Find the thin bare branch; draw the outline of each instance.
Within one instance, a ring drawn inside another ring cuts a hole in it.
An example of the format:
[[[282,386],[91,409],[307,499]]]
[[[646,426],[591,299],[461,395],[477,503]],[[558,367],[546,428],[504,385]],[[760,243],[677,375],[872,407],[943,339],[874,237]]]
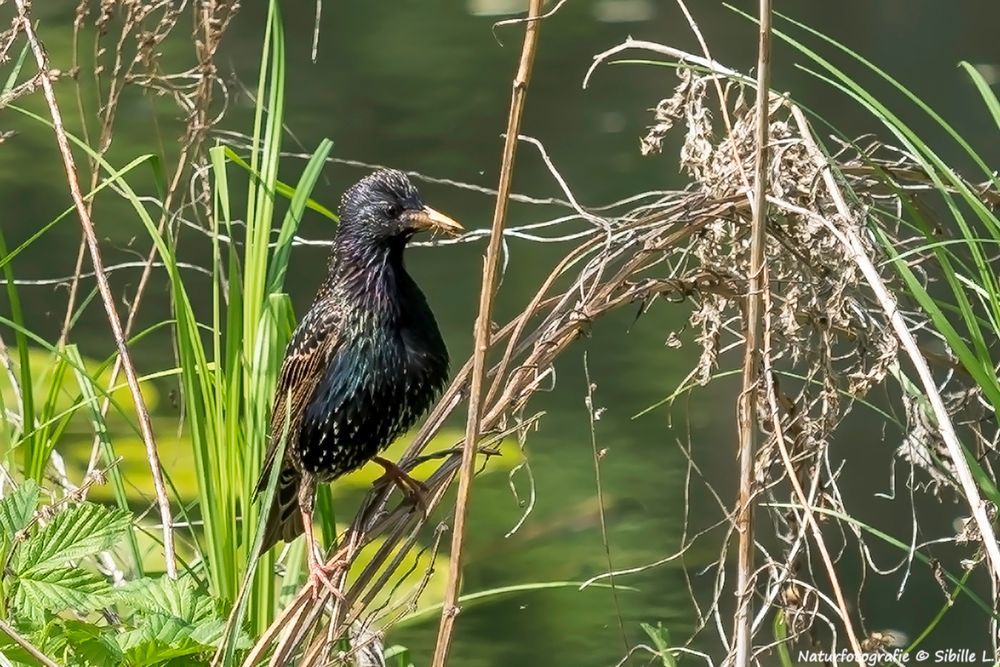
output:
[[[454,517],[448,577],[439,630],[431,667],[445,667],[454,631],[455,618],[459,612],[458,599],[460,590],[466,519],[470,500],[477,446],[480,435],[487,351],[490,345],[493,305],[501,247],[521,123],[540,31],[542,0],[531,0],[518,69],[512,85],[512,97],[502,156],[497,200],[491,227],[491,235],[485,258],[479,308],[474,331],[474,352],[470,384],[468,413]]]

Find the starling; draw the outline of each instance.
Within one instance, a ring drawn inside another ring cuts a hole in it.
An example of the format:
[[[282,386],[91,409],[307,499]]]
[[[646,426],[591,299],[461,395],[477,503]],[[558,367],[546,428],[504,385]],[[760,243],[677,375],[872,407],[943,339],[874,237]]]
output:
[[[269,433],[269,444],[257,490],[264,490],[282,435],[288,434],[274,498],[268,514],[261,554],[280,540],[288,542],[305,532],[311,581],[316,593],[322,584],[337,594],[322,566],[311,527],[316,483],[332,481],[372,460],[386,468],[386,478],[415,494],[419,484],[378,454],[421,416],[438,396],[448,375],[448,353],[433,315],[420,289],[404,268],[403,253],[408,240],[420,230],[455,235],[463,230],[457,222],[424,204],[416,188],[404,173],[388,169],[374,172],[348,189],[341,200],[340,222],[332,244],[327,277],[288,344],[276,388]]]

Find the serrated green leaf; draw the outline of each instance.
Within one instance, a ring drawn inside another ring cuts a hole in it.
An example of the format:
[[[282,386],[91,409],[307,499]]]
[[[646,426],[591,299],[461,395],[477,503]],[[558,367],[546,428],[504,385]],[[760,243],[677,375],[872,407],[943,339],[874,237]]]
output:
[[[189,577],[174,580],[165,576],[157,579],[145,578],[131,582],[118,590],[121,603],[134,610],[176,617],[188,623],[194,623],[199,621],[193,583]]]
[[[128,530],[132,516],[127,512],[90,503],[82,503],[70,507],[56,515],[51,522],[31,537],[18,553],[16,572],[19,576],[50,570],[67,562],[95,554],[112,546]]]
[[[19,531],[23,530],[28,524],[36,508],[39,496],[39,486],[32,480],[27,480],[0,501],[0,534],[9,540]]]
[[[174,659],[206,652],[209,648],[186,639],[183,645],[168,646],[156,641],[142,643],[126,651],[124,655],[124,663],[135,667],[144,667],[162,664]]]
[[[119,646],[123,649],[127,664],[139,666],[158,664],[174,658],[210,651],[212,647],[199,641],[199,637],[210,633],[206,632],[196,633],[199,628],[175,617],[162,614],[152,614],[144,620],[143,624],[135,630],[124,633],[118,637]],[[221,632],[221,623],[217,623],[219,632]]]
[[[139,646],[153,643],[160,644],[165,647],[181,643],[188,639],[193,629],[192,625],[176,617],[162,614],[151,614],[143,618],[142,622],[136,629],[126,632],[119,636],[118,643],[126,653]]]
[[[22,612],[40,608],[54,612],[60,612],[69,609],[88,611],[98,609],[112,602],[113,596],[110,584],[102,577],[96,573],[78,568],[55,568],[47,570],[32,570],[17,577],[14,598],[15,607]]]
[[[190,639],[205,646],[215,647],[222,635],[225,628],[225,622],[220,619],[210,621],[201,623],[194,628],[191,633]],[[245,647],[248,645],[244,641],[238,640],[237,647]]]

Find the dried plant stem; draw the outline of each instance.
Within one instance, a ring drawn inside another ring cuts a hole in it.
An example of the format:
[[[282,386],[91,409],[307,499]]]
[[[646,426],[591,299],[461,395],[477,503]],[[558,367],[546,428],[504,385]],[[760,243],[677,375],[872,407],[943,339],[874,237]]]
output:
[[[127,382],[134,402],[152,476],[162,522],[166,569],[168,576],[177,578],[172,531],[172,517],[148,410],[142,397],[137,375],[128,350],[104,267],[94,227],[80,189],[74,160],[50,79],[47,75],[49,70],[46,56],[32,25],[26,0],[15,0],[21,24],[31,47],[39,70],[42,74],[41,83],[66,173],[70,192],[82,226],[94,268],[96,280],[126,376]]]
[[[60,667],[52,660],[43,653],[29,641],[21,635],[11,626],[2,620],[0,620],[0,632],[5,634],[25,651],[41,664],[47,667]],[[24,0],[18,0],[19,3]]]
[[[602,543],[608,569],[607,576],[610,587],[611,596],[626,655],[625,661],[626,665],[632,650],[629,642],[621,609],[615,578],[615,571],[612,558],[610,542],[608,538],[607,521],[601,473],[601,461],[603,454],[598,448],[596,429],[596,422],[599,417],[599,412],[594,403],[594,392],[597,386],[591,379],[587,352],[584,352],[584,370],[587,387],[585,402],[588,413],[595,479]]]
[[[776,383],[773,370],[771,347],[772,322],[769,292],[765,292],[764,329],[762,367],[767,406],[776,442],[789,480],[817,547],[826,570],[843,623],[857,663],[861,667],[865,667],[864,653],[857,637],[846,601],[829,550],[814,514],[813,506],[803,488],[791,459],[784,433],[776,393]]]
[[[679,49],[649,41],[639,40],[630,37],[620,44],[594,56],[593,61],[585,74],[582,87],[587,88],[590,79],[597,67],[614,55],[633,48],[637,49],[646,50],[682,60],[699,66],[737,82],[756,86],[755,80],[714,60],[689,53]]]
[[[925,358],[901,314],[895,299],[889,291],[865,250],[865,246],[855,229],[847,226],[842,230],[824,219],[831,232],[845,247],[865,277],[918,375],[935,417],[940,435],[944,443],[977,527],[991,568],[994,585],[1000,582],[1000,548],[983,500],[972,474],[951,420]],[[808,151],[820,172],[842,219],[847,221],[852,219],[851,212],[826,159],[813,137],[810,127],[802,111],[793,105],[792,113]]]
[[[750,252],[750,270],[746,308],[746,325],[742,391],[738,402],[739,458],[739,504],[736,516],[736,530],[738,537],[735,631],[733,666],[742,667],[750,666],[751,654],[754,537],[752,504],[754,495],[753,478],[757,433],[756,414],[762,321],[762,293],[766,283],[764,253],[767,236],[767,198],[769,119],[771,0],[760,0],[759,9],[760,28],[759,32],[756,111],[756,152]]]
[[[491,234],[485,258],[478,316],[475,324],[473,365],[471,376],[468,414],[457,495],[447,585],[432,667],[445,667],[452,639],[460,587],[465,525],[474,471],[476,449],[479,436],[486,363],[486,353],[490,343],[491,318],[503,232],[522,117],[539,35],[542,0],[531,0],[518,69],[512,85],[512,97],[503,149],[497,199],[491,226]]]
[[[710,50],[698,25],[689,10],[684,0],[676,0],[701,48],[706,60],[713,61]],[[733,125],[729,109],[726,103],[726,96],[719,77],[713,77],[712,82],[719,99],[719,107],[724,126],[731,137],[734,132]],[[735,142],[730,145],[733,156],[734,162],[739,165],[739,173],[743,181],[744,186],[749,190],[750,186],[746,170]]]

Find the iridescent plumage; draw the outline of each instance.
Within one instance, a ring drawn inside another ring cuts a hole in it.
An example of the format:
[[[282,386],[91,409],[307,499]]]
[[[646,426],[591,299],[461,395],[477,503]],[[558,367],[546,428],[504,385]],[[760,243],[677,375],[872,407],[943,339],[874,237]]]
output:
[[[275,453],[287,425],[287,440],[274,503],[270,509],[262,551],[281,539],[287,542],[305,531],[311,543],[311,516],[315,483],[331,481],[371,460],[418,419],[432,405],[448,376],[448,355],[434,317],[422,292],[403,267],[404,245],[418,231],[427,230],[457,233],[461,226],[425,205],[407,176],[395,170],[379,170],[352,186],[341,199],[341,223],[334,237],[328,276],[288,344],[276,389],[268,450],[257,490],[265,488]]]

